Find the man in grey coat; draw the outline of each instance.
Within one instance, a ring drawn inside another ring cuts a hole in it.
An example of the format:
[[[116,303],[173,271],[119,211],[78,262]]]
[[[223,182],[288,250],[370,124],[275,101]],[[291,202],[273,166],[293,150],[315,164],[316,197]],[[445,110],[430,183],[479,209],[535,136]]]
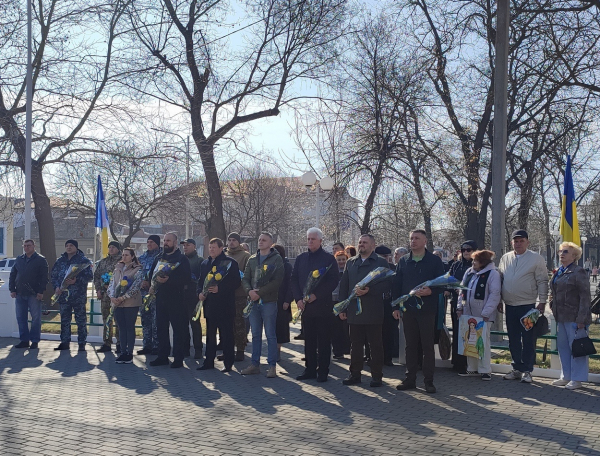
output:
[[[385,280],[372,286],[361,289],[357,289],[356,294],[360,297],[363,311],[360,315],[356,315],[357,305],[357,300],[352,301],[345,312],[339,314],[342,320],[348,320],[350,330],[351,350],[350,374],[348,378],[342,381],[344,385],[353,385],[361,382],[361,374],[364,362],[364,350],[365,338],[369,345],[371,356],[370,364],[372,379],[370,386],[375,387],[382,386],[384,354],[382,335],[384,318],[384,308],[383,304],[384,296],[389,295],[391,288],[391,280]],[[348,260],[340,282],[339,295],[339,301],[347,299],[358,282],[365,278],[367,274],[379,267],[388,268],[388,262],[374,252],[376,244],[373,236],[369,234],[364,234],[360,237],[358,247],[359,255]]]

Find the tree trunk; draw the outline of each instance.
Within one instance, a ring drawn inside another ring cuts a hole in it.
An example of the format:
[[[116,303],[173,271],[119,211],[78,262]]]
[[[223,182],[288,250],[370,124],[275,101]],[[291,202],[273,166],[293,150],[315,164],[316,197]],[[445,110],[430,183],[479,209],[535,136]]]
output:
[[[373,177],[373,181],[371,189],[369,195],[365,204],[365,214],[361,228],[361,234],[368,234],[371,230],[371,222],[372,214],[375,198],[382,180],[383,168],[383,163],[384,162],[380,161]]]
[[[40,250],[41,253],[46,259],[51,270],[57,258],[55,240],[55,231],[52,212],[49,197],[48,197],[43,178],[42,167],[35,162],[32,162],[32,174],[31,187],[32,197],[35,207],[35,216],[37,221],[39,234]]]
[[[208,207],[209,211],[207,221],[207,233],[209,238],[218,237],[222,239],[226,239],[227,233],[226,233],[222,201],[223,201],[219,177],[214,158],[214,145],[200,138],[193,137],[198,149],[202,163],[208,192]]]

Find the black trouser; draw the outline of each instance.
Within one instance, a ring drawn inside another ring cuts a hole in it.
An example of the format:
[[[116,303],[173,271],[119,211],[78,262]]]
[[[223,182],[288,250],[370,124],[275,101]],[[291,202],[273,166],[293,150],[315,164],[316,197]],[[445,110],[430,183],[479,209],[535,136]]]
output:
[[[384,357],[384,362],[391,362],[393,358],[398,356],[398,345],[396,345],[396,341],[399,338],[394,336],[398,333],[398,329],[399,321],[394,318],[390,313],[390,315],[386,314],[384,318],[382,330],[383,343]]]
[[[334,356],[342,356],[345,354],[349,354],[351,346],[350,341],[349,328],[347,320],[341,320],[338,316],[332,315],[333,322],[332,323],[332,331],[331,340],[333,351]]]
[[[135,325],[138,315],[139,307],[116,307],[114,311],[114,317],[119,329],[121,349],[124,354],[132,355],[134,348],[136,335],[135,332]]]
[[[189,333],[188,329],[189,311],[187,307],[180,297],[174,297],[172,300],[165,301],[157,299],[156,304],[156,320],[158,340],[158,358],[169,358],[171,347],[169,333],[169,323],[173,330],[173,356],[176,361],[183,361],[185,354],[185,347],[189,342]]]
[[[331,320],[328,313],[326,316],[302,317],[304,323],[305,351],[306,363],[305,361],[306,372],[310,374],[316,374],[322,377],[326,377],[329,372],[331,353]]]
[[[382,373],[384,357],[384,351],[382,337],[382,325],[378,324],[370,325],[350,324],[351,354],[350,373],[352,377],[360,378],[364,363],[364,346],[366,338],[369,347],[371,356],[370,367],[373,380],[382,380]]]
[[[415,383],[420,359],[419,348],[419,341],[423,352],[422,359],[422,367],[425,383],[429,383],[433,381],[435,362],[434,340],[435,332],[435,312],[425,312],[421,310],[414,309],[404,313],[403,318],[403,324],[406,343],[406,381]]]
[[[465,356],[458,354],[458,346],[459,334],[458,329],[459,323],[457,313],[457,294],[453,293],[451,300],[451,311],[452,333],[452,363],[455,370],[461,371],[466,370],[467,364],[467,360]]]
[[[224,361],[225,367],[231,367],[234,362],[234,323],[235,315],[233,311],[229,314],[224,314],[207,317],[206,342],[205,360],[204,364],[208,366],[214,365],[214,360],[216,356],[217,339],[216,334],[218,328],[223,351]]]

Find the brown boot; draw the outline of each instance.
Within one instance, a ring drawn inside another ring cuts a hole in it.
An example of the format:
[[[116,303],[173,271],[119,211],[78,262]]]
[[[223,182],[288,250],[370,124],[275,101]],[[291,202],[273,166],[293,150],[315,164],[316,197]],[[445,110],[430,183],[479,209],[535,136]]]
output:
[[[244,361],[245,357],[244,350],[239,348],[238,348],[234,359],[236,362],[243,361]]]

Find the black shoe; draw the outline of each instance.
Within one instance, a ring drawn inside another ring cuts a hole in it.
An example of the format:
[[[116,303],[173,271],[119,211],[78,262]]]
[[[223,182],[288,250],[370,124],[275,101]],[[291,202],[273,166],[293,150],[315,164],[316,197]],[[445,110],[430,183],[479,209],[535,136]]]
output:
[[[372,381],[371,379],[370,386],[373,387],[379,387],[383,386],[383,384],[382,380],[373,379]]]
[[[179,368],[183,367],[183,361],[181,360],[175,360],[171,363],[170,367],[173,368]]]
[[[328,378],[328,376],[317,376],[317,382],[324,383],[322,382],[327,382]]]
[[[70,346],[69,343],[60,343],[58,347],[54,348],[55,351],[60,350],[69,350]]]
[[[159,357],[149,363],[149,365],[154,367],[157,366],[169,365],[169,361],[168,358],[161,358]]]
[[[432,394],[437,392],[436,387],[432,384],[434,383],[426,383],[425,386],[425,390],[426,392]]]
[[[341,355],[334,355],[333,358],[337,360],[345,359],[345,357],[342,353]]]
[[[352,385],[361,383],[361,378],[350,375],[350,376],[343,380],[342,383],[345,385]]]
[[[396,386],[396,389],[400,391],[403,391],[412,389],[416,389],[416,383],[414,382],[407,381],[405,380],[400,384]]]
[[[121,355],[114,361],[118,364],[124,364],[126,359],[127,355],[123,354]]]
[[[131,354],[121,355],[126,357],[124,359],[124,364],[132,364],[133,362],[133,355]]]
[[[37,349],[38,349],[38,342],[32,342],[29,348],[30,350]]]
[[[225,358],[223,354],[219,355],[217,355],[217,360],[220,361],[224,361]]]
[[[306,357],[302,357],[301,359],[302,361],[306,361]]]
[[[219,371],[225,373],[230,372],[232,371],[232,367],[230,366],[226,366]]]
[[[394,361],[386,361],[385,360],[384,365],[389,367],[393,367],[396,365],[392,362]]]
[[[143,348],[143,349],[137,351],[137,354],[140,355],[148,355],[152,353],[152,350],[147,348]]]
[[[159,349],[155,348],[151,350],[151,354],[154,355],[158,355],[158,350]]]
[[[115,353],[120,355],[121,353],[122,355],[121,346],[120,344],[116,344],[116,346]]]
[[[18,348],[20,349],[25,348],[29,348],[30,346],[28,341],[21,341],[20,343],[14,346],[14,348]]]
[[[81,352],[85,352],[86,350],[86,343],[79,343],[79,346],[78,351]]]
[[[103,344],[101,348],[98,350],[97,351],[101,353],[110,352],[111,352],[111,346],[109,345]]]
[[[295,335],[294,340],[303,340],[305,339],[303,334],[300,334],[296,336]]]
[[[214,365],[210,365],[204,364],[203,365],[197,368],[197,370],[210,370],[215,368]]]
[[[238,348],[235,355],[235,359],[233,359],[237,362],[244,361],[245,359],[245,354],[243,349],[240,349]]]
[[[296,380],[302,380],[315,379],[317,378],[317,374],[315,373],[310,373],[305,371],[300,375],[296,377]]]

